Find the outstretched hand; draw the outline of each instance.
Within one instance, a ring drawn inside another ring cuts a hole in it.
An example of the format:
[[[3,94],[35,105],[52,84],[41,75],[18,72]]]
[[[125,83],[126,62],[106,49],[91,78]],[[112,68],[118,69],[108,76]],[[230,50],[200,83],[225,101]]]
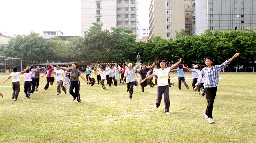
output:
[[[233,57],[235,58],[239,56],[240,54],[241,53],[236,53]]]

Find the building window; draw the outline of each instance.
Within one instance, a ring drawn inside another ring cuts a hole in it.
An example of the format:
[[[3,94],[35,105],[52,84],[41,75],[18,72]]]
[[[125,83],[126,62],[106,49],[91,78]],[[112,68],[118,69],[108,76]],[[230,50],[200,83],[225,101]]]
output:
[[[244,23],[244,21],[241,21],[241,23]]]
[[[189,12],[185,12],[185,15],[189,15],[191,13]]]
[[[167,35],[167,37],[171,37],[171,33],[168,32]]]
[[[135,4],[135,0],[131,0],[131,4]]]
[[[124,11],[129,11],[129,7],[124,7]]]
[[[96,14],[99,15],[100,15],[100,10],[96,10]]]
[[[98,3],[96,4],[97,8],[101,8],[100,3]]]
[[[185,18],[185,22],[190,22],[190,18]]]
[[[118,26],[119,24],[119,26],[123,24],[123,22],[122,21],[118,21],[117,24]]]
[[[167,22],[170,22],[171,21],[171,17],[167,17]]]
[[[192,27],[188,24],[186,24],[185,27],[185,29],[190,29]]]
[[[124,0],[124,4],[129,4],[129,0]]]
[[[131,7],[131,11],[136,11],[136,7]]]
[[[244,17],[244,15],[241,15],[241,17]]]
[[[122,4],[122,0],[117,0],[118,5],[119,4]]]
[[[185,8],[189,8],[189,5],[185,5]]]
[[[117,11],[122,11],[122,8],[117,8]]]
[[[166,10],[167,14],[171,14],[171,9],[168,9]]]
[[[97,18],[96,20],[97,24],[100,24],[100,18]]]
[[[171,29],[171,25],[167,25],[167,29]]]
[[[167,6],[171,6],[171,2],[169,1],[167,1]]]
[[[125,21],[124,23],[125,25],[129,25],[129,21]]]
[[[124,18],[129,18],[129,15],[128,14],[124,14]]]
[[[136,14],[131,14],[131,18],[136,18]]]
[[[136,25],[136,21],[131,21],[131,25]]]
[[[135,34],[136,30],[135,28],[131,28],[131,29]]]
[[[118,14],[117,17],[118,18],[122,18],[122,14]]]

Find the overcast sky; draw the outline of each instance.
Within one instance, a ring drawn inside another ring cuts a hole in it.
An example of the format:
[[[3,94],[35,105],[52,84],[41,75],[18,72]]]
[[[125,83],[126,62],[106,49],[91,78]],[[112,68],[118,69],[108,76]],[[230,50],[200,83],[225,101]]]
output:
[[[81,25],[81,0],[0,0],[0,32],[6,35],[15,35],[28,34],[32,31],[37,33],[42,34],[42,31],[46,31],[51,30],[55,31],[60,30],[66,35],[71,36],[80,35]],[[138,5],[138,19],[143,27],[148,27],[148,12],[149,0],[137,0],[139,4]]]

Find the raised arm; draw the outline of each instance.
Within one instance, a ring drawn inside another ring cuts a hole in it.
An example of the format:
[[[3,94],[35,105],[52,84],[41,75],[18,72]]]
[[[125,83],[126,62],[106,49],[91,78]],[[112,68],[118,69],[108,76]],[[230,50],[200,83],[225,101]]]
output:
[[[32,67],[28,66],[24,71],[21,71],[21,74],[23,74]]]
[[[177,65],[181,63],[182,59],[181,57],[178,62],[171,66],[170,69],[171,70],[177,66]]]
[[[141,83],[147,80],[148,79],[150,79],[154,77],[156,75],[154,73],[152,74],[146,78],[141,81]]]
[[[236,53],[233,57],[228,60],[227,60],[223,63],[220,65],[216,65],[216,67],[222,69],[220,68],[225,68],[231,61],[240,55],[240,53]]]
[[[50,65],[53,69],[54,67],[52,64],[51,65],[47,59],[47,63],[49,64],[49,67]]]
[[[67,70],[70,68],[64,67],[60,67],[60,69]]]
[[[2,83],[4,83],[12,77],[10,76]]]
[[[234,59],[240,55],[240,53],[236,53],[233,57],[229,59],[230,62]]]
[[[86,78],[84,78],[81,74],[80,76],[81,78],[88,83],[90,83],[90,81],[87,81]]]

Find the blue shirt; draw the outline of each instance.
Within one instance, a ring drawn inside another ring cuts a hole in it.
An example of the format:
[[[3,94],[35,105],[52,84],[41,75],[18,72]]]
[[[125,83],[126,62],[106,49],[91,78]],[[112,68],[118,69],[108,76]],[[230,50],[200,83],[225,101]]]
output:
[[[192,75],[193,80],[194,78],[198,78],[198,75],[196,71],[198,71],[198,69],[191,69],[192,72],[193,70]]]
[[[178,77],[184,77],[183,67],[182,69],[177,68],[179,69],[177,69],[178,75]]]
[[[89,67],[90,68],[86,68],[86,70],[87,74],[91,74],[91,68]]]

